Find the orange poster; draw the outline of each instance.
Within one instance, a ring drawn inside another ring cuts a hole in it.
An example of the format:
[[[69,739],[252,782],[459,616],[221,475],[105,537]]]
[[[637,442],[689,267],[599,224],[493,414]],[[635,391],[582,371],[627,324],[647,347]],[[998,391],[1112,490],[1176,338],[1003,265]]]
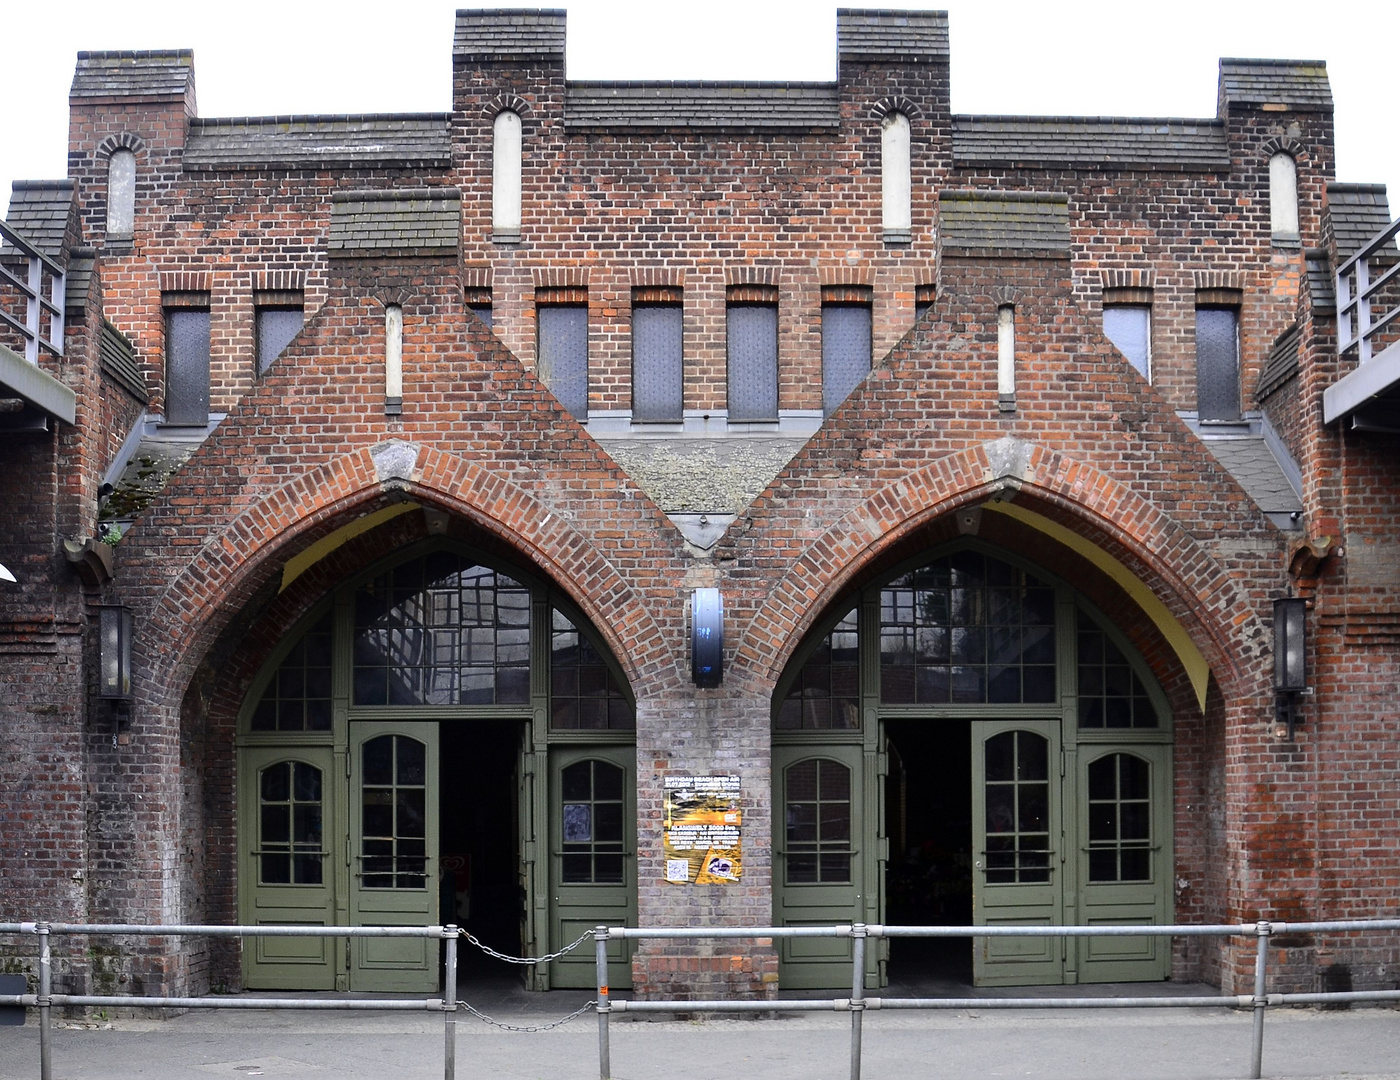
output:
[[[664,828],[665,881],[676,884],[727,884],[739,881],[742,873],[741,842],[740,777],[731,775],[675,775],[664,777]]]

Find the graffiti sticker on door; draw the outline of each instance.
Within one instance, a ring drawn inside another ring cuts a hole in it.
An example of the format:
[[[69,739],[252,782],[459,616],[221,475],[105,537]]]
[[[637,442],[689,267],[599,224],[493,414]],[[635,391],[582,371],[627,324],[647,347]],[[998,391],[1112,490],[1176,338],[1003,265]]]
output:
[[[732,775],[673,775],[664,777],[664,828],[665,881],[677,884],[725,884],[739,881],[742,873],[741,838],[740,777]]]

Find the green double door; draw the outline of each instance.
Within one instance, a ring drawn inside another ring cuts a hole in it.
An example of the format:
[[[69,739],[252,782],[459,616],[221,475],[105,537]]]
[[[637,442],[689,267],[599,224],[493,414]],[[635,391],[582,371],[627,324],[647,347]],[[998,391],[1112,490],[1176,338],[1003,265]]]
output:
[[[438,729],[436,723],[400,722],[352,722],[348,749],[338,750],[330,745],[300,748],[250,747],[243,750],[240,784],[243,921],[250,924],[426,926],[438,921]],[[438,941],[430,938],[358,937],[349,939],[270,937],[251,939],[245,954],[245,984],[251,988],[327,990],[345,987],[353,991],[431,992],[438,984]]]
[[[1170,747],[1167,743],[1117,743],[1105,740],[1064,743],[1059,719],[970,719],[970,835],[966,839],[970,863],[973,925],[990,927],[1162,923],[1170,921],[1171,870]],[[885,921],[886,803],[883,793],[889,755],[853,746],[774,746],[775,803],[775,917],[781,926]],[[1152,937],[1065,938],[981,936],[973,939],[973,977],[977,986],[1161,980],[1170,971],[1167,939]],[[797,939],[781,943],[782,984],[788,988],[849,986],[849,943],[839,939]],[[968,819],[967,807],[948,805],[937,785],[914,783],[906,797],[933,802],[932,812]],[[872,947],[868,980],[883,982],[882,949]]]

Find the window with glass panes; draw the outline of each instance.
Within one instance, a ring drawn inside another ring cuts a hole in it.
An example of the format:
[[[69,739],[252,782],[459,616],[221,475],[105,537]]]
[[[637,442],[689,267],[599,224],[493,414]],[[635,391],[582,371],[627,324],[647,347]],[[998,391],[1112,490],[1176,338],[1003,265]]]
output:
[[[602,760],[591,759],[574,763],[563,769],[561,777],[562,879],[567,884],[604,883],[619,883],[623,882],[624,824],[624,773],[621,768]]]

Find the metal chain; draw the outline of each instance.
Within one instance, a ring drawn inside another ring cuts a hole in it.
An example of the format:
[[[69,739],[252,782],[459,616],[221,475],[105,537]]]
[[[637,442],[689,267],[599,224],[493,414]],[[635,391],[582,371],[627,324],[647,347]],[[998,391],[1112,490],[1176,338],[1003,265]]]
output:
[[[531,965],[547,963],[564,955],[576,948],[587,939],[594,937],[595,932],[592,928],[584,932],[579,938],[557,951],[541,957],[516,957],[502,953],[486,945],[468,931],[460,931],[461,936],[489,956],[508,963],[523,965]]]
[[[481,1012],[465,1001],[459,1000],[458,1005],[485,1023],[507,1031],[527,1033],[543,1032],[563,1026],[596,1006],[597,1000],[590,1000],[578,1009],[559,1020],[546,1024],[525,1026],[508,1024],[497,1020]]]

